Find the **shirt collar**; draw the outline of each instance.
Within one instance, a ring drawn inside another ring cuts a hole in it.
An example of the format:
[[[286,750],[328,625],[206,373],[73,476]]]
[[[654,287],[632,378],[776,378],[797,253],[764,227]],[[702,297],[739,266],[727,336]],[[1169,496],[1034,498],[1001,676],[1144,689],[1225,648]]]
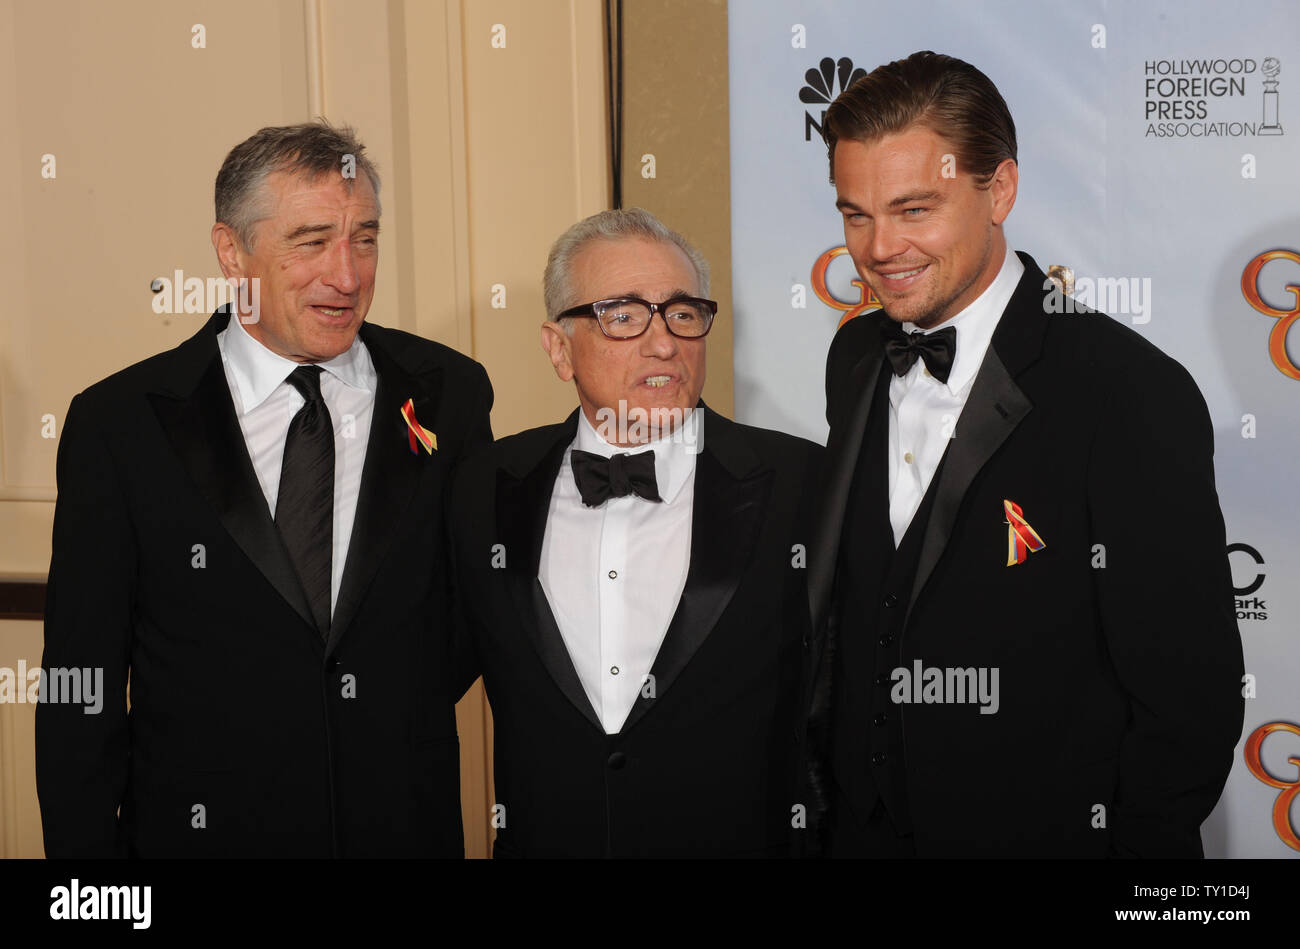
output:
[[[219,348],[239,389],[242,413],[246,414],[261,405],[287,378],[300,364],[279,355],[252,337],[238,318],[231,318],[218,336]],[[350,348],[339,356],[317,364],[351,388],[373,392],[376,375],[367,349],[358,334]]]
[[[660,495],[665,502],[672,502],[695,472],[695,457],[698,452],[701,410],[696,408],[684,421],[680,429],[648,443],[625,447],[615,446],[606,441],[588,420],[584,411],[579,410],[579,423],[577,435],[571,447],[607,458],[619,453],[638,454],[652,449],[655,454],[656,481]]]
[[[958,314],[941,324],[923,332],[929,333],[951,326],[957,328],[957,340],[953,362],[946,385],[952,394],[957,395],[970,387],[983,360],[995,329],[1024,272],[1024,266],[1008,243],[1003,264],[990,286]],[[903,330],[910,332],[918,329],[912,323],[903,323]]]

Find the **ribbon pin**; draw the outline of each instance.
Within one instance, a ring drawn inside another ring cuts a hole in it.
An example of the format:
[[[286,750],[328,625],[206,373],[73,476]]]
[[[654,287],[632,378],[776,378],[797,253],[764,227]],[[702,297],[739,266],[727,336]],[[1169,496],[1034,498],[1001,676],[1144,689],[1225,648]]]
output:
[[[408,399],[401,408],[401,414],[408,427],[409,444],[412,453],[418,454],[418,446],[422,445],[430,455],[437,447],[436,435],[421,425],[416,418],[412,399]]]
[[[1045,543],[1024,517],[1020,506],[1009,500],[1004,500],[1004,510],[1006,514],[1008,527],[1008,554],[1007,567],[1025,562],[1029,552],[1035,552],[1045,547]]]

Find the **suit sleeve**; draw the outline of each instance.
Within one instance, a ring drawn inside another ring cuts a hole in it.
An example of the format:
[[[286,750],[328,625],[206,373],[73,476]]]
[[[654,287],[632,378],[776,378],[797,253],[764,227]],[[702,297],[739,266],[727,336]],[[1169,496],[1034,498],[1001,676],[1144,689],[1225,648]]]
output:
[[[43,667],[47,672],[36,714],[36,771],[46,854],[50,858],[127,856],[118,813],[128,779],[130,747],[126,701],[137,552],[126,501],[103,431],[90,416],[85,395],[79,395],[70,405],[57,455],[58,497],[55,510],[51,564],[47,590]],[[92,680],[102,675],[98,706],[47,701],[51,671],[91,670]]]
[[[1244,707],[1241,691],[1244,658],[1236,622],[1223,519],[1214,482],[1212,426],[1204,400],[1189,374],[1178,364],[1162,357],[1112,386],[1093,449],[1088,477],[1094,544],[1102,545],[1105,562],[1093,569],[1102,627],[1114,669],[1130,703],[1130,718],[1120,751],[1119,782],[1109,820],[1113,856],[1201,857],[1199,828],[1220,797],[1241,731]]]

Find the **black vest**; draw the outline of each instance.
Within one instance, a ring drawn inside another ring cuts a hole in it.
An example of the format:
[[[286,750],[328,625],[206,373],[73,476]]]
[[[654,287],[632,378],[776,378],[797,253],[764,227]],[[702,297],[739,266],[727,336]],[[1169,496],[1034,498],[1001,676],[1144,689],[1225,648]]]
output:
[[[903,665],[901,654],[904,623],[923,540],[943,464],[942,460],[897,550],[894,546],[888,499],[889,387],[893,375],[887,361],[880,372],[845,513],[834,603],[839,618],[835,660],[832,768],[841,799],[851,807],[857,823],[864,824],[880,799],[898,833],[912,832],[906,793],[905,744],[902,709],[891,700],[891,671]]]

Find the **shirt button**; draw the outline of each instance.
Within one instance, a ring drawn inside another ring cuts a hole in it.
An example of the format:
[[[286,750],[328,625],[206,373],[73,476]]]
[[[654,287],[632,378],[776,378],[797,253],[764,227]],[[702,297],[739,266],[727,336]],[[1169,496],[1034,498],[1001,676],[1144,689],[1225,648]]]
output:
[[[913,464],[914,460],[913,454],[909,451],[904,454],[904,459],[905,463],[909,464]]]
[[[888,720],[887,714],[883,713],[879,713],[873,717],[873,724],[878,727],[885,725]]]
[[[612,675],[618,675],[620,670],[618,666],[613,666],[610,670]]]
[[[608,577],[611,579],[616,579],[618,575],[616,570],[610,570],[608,573]]]
[[[890,608],[897,606],[898,600],[895,594],[889,593],[884,598],[883,603],[885,607]]]
[[[886,762],[887,758],[886,754],[882,752],[876,752],[871,757],[872,764],[878,766],[882,765]]]
[[[886,647],[891,646],[894,640],[893,636],[889,634],[885,634],[880,637],[878,641],[881,647]]]

